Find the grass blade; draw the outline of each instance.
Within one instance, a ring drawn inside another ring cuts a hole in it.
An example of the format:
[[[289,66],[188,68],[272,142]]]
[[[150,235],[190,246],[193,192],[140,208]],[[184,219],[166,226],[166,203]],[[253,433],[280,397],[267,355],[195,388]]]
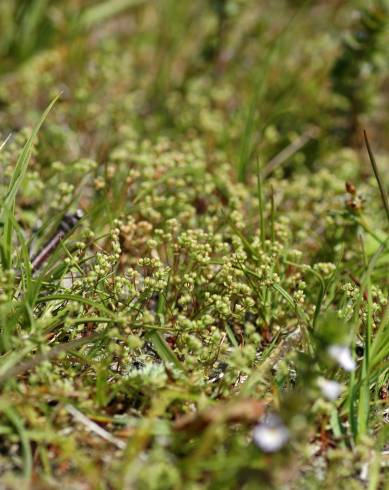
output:
[[[173,364],[178,370],[185,371],[181,363],[166,341],[163,337],[161,333],[155,330],[151,332],[146,336],[149,338],[158,354],[163,361]],[[163,295],[159,293],[156,308],[156,313],[159,320],[162,325],[164,321],[165,299]]]
[[[161,333],[157,331],[153,331],[147,335],[152,343],[154,348],[158,354],[161,359],[165,362],[171,363],[177,368],[182,371],[184,371],[183,367],[181,363],[171,349],[166,340],[162,337]]]
[[[4,225],[1,241],[1,246],[3,265],[7,269],[11,267],[11,249],[13,229],[14,228],[13,221],[9,218],[13,216],[15,204],[16,196],[27,170],[28,165],[31,157],[34,139],[35,139],[42,125],[48,114],[60,96],[59,93],[53,100],[45,110],[36,126],[35,126],[22,151],[18,159],[9,185],[8,190],[1,207],[1,215],[0,222]]]
[[[266,237],[265,232],[264,209],[263,190],[263,185],[262,168],[259,161],[259,158],[257,158],[257,184],[258,202],[258,206],[260,225],[260,237],[261,241],[262,249],[265,249],[265,241]]]
[[[88,7],[82,15],[80,20],[80,24],[83,28],[88,29],[121,13],[130,7],[134,7],[142,4],[145,0],[112,0],[106,1],[106,0],[94,5]]]
[[[8,142],[12,135],[12,133],[10,133],[6,138],[0,145],[0,152],[3,149]]]
[[[23,457],[23,471],[25,479],[28,481],[31,479],[32,473],[32,454],[31,449],[30,442],[25,429],[22,422],[19,417],[15,409],[11,407],[7,407],[2,410],[6,416],[15,428],[19,436],[22,449]]]
[[[265,92],[270,70],[281,45],[285,41],[285,37],[290,27],[304,6],[294,14],[278,34],[269,48],[264,61],[257,71],[254,81],[253,93],[249,104],[239,151],[239,158],[237,172],[239,181],[244,182],[246,178],[246,174],[253,148],[253,142],[256,123],[257,108],[260,104]]]

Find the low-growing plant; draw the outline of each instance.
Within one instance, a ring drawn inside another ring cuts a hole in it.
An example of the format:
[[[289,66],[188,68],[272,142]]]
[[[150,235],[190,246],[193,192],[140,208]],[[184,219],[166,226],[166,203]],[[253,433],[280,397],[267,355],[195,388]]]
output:
[[[331,18],[338,37],[347,29],[351,6],[277,1],[277,15],[260,15],[267,2],[241,1],[183,3],[175,10],[174,2],[164,0],[159,4],[126,1],[80,2],[85,29],[65,23],[66,47],[53,36],[44,50],[33,45],[24,65],[12,54],[15,71],[0,78],[1,129],[0,160],[0,480],[2,488],[159,489],[238,488],[248,489],[385,488],[387,474],[389,353],[388,248],[387,148],[376,139],[377,125],[365,133],[365,148],[341,146],[334,132],[331,68],[340,58],[326,32]],[[54,9],[75,19],[77,12],[61,1]],[[313,34],[309,47],[303,33]]]

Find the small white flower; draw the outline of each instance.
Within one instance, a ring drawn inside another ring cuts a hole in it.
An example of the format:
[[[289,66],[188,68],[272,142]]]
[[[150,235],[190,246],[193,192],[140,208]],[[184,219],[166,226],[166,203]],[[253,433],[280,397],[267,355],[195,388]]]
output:
[[[346,371],[354,371],[356,367],[356,363],[352,356],[350,349],[346,346],[342,345],[333,345],[328,348],[328,353],[332,359],[333,359]]]
[[[341,384],[336,381],[326,379],[322,377],[321,377],[317,379],[317,384],[321,391],[324,397],[331,401],[332,401],[336,400],[339,396],[343,388],[342,384]]]
[[[256,445],[263,451],[269,453],[275,452],[281,449],[286,444],[289,439],[289,432],[280,419],[275,415],[269,414],[262,423],[260,423],[254,428],[253,435],[253,439]]]

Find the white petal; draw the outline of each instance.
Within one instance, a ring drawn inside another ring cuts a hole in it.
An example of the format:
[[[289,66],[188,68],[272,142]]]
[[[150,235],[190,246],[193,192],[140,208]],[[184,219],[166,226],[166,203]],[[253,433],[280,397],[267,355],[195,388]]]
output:
[[[343,386],[339,383],[335,381],[326,379],[321,377],[317,379],[317,384],[321,390],[324,397],[331,401],[336,400],[339,396],[343,388]]]
[[[352,371],[356,369],[356,364],[351,354],[350,350],[347,346],[337,345],[333,345],[329,347],[328,352],[331,358],[335,360],[344,370],[348,371]]]
[[[257,425],[254,429],[253,434],[253,438],[256,445],[265,452],[271,453],[279,450],[286,444],[289,439],[289,432],[287,428],[277,418],[277,423],[275,423],[275,419],[272,419],[268,422],[266,421]]]

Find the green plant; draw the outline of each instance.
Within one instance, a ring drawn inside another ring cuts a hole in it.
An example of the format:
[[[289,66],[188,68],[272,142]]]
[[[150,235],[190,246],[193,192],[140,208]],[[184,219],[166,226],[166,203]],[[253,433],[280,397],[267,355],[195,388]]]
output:
[[[374,121],[374,137],[365,138],[373,174],[356,147],[343,146],[332,130],[339,124],[332,111],[337,94],[331,85],[331,67],[337,64],[337,48],[356,3],[304,2],[302,15],[296,15],[296,2],[244,0],[217,2],[141,2],[115,0],[107,2],[50,2],[40,21],[26,14],[20,26],[34,33],[43,22],[62,22],[42,45],[32,35],[22,66],[15,37],[0,79],[0,205],[1,226],[0,309],[0,487],[56,488],[58,480],[64,487],[100,489],[260,488],[267,489],[365,488],[377,490],[386,483],[388,355],[388,263],[387,144],[376,137],[385,130],[372,104],[368,109]],[[70,216],[74,224],[49,251],[44,246]],[[387,97],[376,83],[373,97]],[[354,51],[349,51],[350,60],[359,65]]]

